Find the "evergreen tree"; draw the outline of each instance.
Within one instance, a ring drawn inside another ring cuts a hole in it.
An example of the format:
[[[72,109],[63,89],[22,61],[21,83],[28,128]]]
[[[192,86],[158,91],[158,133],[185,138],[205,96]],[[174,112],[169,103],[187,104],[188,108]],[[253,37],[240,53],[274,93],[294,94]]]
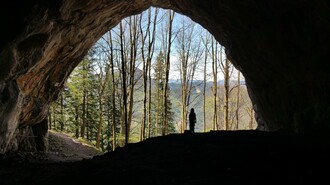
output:
[[[156,133],[158,133],[158,131],[160,123],[164,123],[164,119],[165,117],[163,108],[165,108],[161,105],[163,105],[164,97],[163,99],[164,93],[165,73],[165,57],[161,51],[160,52],[156,59],[156,64],[155,62],[154,68],[155,74],[154,72],[155,88],[156,93],[154,99],[156,99],[155,110],[155,120],[156,126],[155,124]],[[168,131],[168,133],[176,131],[175,130],[173,123],[174,125],[174,114],[172,110],[172,105],[171,101],[169,97],[170,93],[170,89],[168,85],[167,88],[168,93],[166,98],[167,110],[167,126],[161,124],[161,130],[165,130],[164,129]],[[164,126],[168,128],[163,128]]]

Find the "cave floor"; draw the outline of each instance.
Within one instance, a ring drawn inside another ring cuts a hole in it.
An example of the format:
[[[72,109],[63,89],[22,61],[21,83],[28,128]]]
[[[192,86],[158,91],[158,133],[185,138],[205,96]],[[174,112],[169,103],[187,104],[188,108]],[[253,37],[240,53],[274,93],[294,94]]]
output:
[[[162,137],[151,138],[139,143],[130,144],[113,152],[76,162],[58,162],[54,163],[44,162],[20,162],[9,160],[0,160],[0,185],[19,184],[30,185],[45,184],[49,185],[70,184],[139,184],[162,185],[177,184],[194,185],[200,184],[204,185],[213,184],[304,184],[308,183],[319,184],[328,178],[330,165],[330,137],[322,135],[297,135],[285,133],[253,131],[217,131],[217,132],[186,134],[173,134]]]

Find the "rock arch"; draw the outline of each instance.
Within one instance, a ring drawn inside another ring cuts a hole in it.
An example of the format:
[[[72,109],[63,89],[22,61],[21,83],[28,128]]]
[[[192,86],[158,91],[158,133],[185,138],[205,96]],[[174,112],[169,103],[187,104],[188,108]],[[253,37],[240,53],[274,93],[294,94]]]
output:
[[[50,0],[46,2],[35,0],[23,1],[15,0],[5,3],[1,2],[0,15],[2,24],[0,50],[0,153],[4,153],[12,148],[16,142],[17,128],[44,122],[50,102],[56,99],[70,73],[81,60],[92,45],[108,30],[113,27],[122,19],[127,16],[139,13],[151,6],[170,8],[188,16],[209,30],[226,49],[227,54],[237,68],[241,70],[245,77],[252,100],[256,106],[260,120],[264,123],[267,130],[272,131],[282,129],[299,132],[329,131],[330,110],[329,106],[330,76],[327,71],[330,26],[329,19],[329,2],[324,0],[315,1],[311,0],[302,1],[296,0],[289,1],[281,0],[258,1],[250,0],[242,1],[223,0],[219,1],[211,0],[108,0]],[[38,126],[33,131],[39,135],[44,136],[47,131],[46,127]]]

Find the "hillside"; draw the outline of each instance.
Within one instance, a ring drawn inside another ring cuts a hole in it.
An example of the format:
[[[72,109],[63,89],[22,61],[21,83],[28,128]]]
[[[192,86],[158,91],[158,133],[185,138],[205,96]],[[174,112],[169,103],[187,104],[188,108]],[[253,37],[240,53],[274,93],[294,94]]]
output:
[[[316,136],[296,135],[285,133],[269,133],[257,131],[221,131],[217,132],[190,134],[173,134],[162,137],[151,138],[139,143],[130,144],[113,152],[78,162],[64,163],[35,163],[31,162],[21,163],[5,160],[1,161],[0,168],[1,185],[20,184],[30,185],[45,184],[49,185],[68,184],[123,184],[178,185],[184,184],[188,185],[229,184],[302,184],[309,182],[315,184],[327,178],[326,174],[329,163],[329,140],[329,136]]]

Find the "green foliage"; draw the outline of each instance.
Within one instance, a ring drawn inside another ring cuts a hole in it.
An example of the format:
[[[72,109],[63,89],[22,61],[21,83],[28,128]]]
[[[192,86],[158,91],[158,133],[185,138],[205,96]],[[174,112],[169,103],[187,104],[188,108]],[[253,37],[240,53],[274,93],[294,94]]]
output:
[[[157,111],[158,113],[158,123],[163,123],[165,117],[163,104],[165,76],[165,68],[166,70],[165,63],[165,59],[164,54],[160,51],[156,59],[156,62],[154,66],[154,77],[155,85],[153,91],[153,99],[157,100],[152,102],[154,117],[153,119],[156,119],[156,113]],[[172,110],[172,103],[170,98],[170,88],[171,87],[167,86],[168,87],[167,92],[168,92],[167,99],[167,109],[168,107],[167,114],[167,119],[168,129],[167,127],[168,133],[172,133],[176,132],[176,130],[174,126],[174,113]],[[162,124],[158,124],[158,128],[161,128]]]

